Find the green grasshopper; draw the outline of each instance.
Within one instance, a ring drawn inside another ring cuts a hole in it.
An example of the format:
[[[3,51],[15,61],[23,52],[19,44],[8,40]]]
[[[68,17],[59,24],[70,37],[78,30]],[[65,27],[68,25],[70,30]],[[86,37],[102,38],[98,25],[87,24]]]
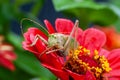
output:
[[[28,47],[34,46],[39,39],[42,40],[43,43],[47,45],[47,46],[46,50],[43,51],[40,55],[40,56],[46,53],[47,54],[55,52],[60,56],[63,57],[64,55],[64,57],[68,55],[68,54],[71,49],[74,50],[77,46],[78,44],[76,40],[75,39],[77,36],[77,31],[79,23],[78,19],[77,21],[76,19],[75,25],[74,25],[72,30],[70,34],[71,35],[67,35],[60,33],[53,33],[48,35],[48,41],[43,38],[43,37],[38,34],[36,35],[32,43],[33,44],[28,45]],[[73,34],[75,34],[75,38],[72,37]],[[31,20],[29,21],[31,21],[35,23],[37,23]],[[37,24],[39,24],[38,22]]]

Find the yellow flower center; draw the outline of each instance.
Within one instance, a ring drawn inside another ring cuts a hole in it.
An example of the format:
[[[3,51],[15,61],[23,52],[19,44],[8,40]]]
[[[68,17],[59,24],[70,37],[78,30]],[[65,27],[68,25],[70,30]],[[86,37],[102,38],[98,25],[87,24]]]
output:
[[[109,72],[111,69],[109,65],[109,63],[107,59],[103,56],[101,56],[99,55],[97,50],[94,50],[94,54],[91,58],[90,55],[90,50],[87,49],[81,46],[79,46],[78,49],[77,49],[73,52],[71,51],[69,55],[69,59],[67,61],[64,66],[64,68],[68,69],[76,73],[84,75],[84,73],[85,75],[87,71],[91,71],[97,79],[102,79],[102,74],[105,73]]]

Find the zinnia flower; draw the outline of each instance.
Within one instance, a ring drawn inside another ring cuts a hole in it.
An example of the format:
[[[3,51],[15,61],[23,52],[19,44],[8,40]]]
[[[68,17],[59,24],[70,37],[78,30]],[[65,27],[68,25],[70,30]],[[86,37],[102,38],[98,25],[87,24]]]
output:
[[[96,25],[97,26],[93,26],[98,29],[99,29],[105,33],[107,40],[104,47],[109,50],[116,49],[116,48],[120,48],[120,33],[117,32],[114,26],[105,27],[101,27]]]
[[[11,44],[5,43],[3,42],[4,38],[4,37],[0,35],[0,66],[2,66],[9,69],[13,71],[14,70],[15,70],[14,64],[11,62],[16,59],[16,55],[13,50],[13,46],[9,45]]]
[[[49,54],[43,54],[41,57],[40,55],[43,51],[47,49],[48,45],[44,44],[42,40],[38,39],[34,46],[27,46],[32,44],[34,40],[36,35],[40,35],[42,37],[47,41],[48,41],[48,35],[46,35],[40,30],[36,28],[32,27],[31,28],[30,27],[26,33],[24,33],[25,42],[24,40],[23,45],[23,47],[24,49],[34,53],[37,58],[38,58],[42,65],[48,69],[53,73],[61,80],[106,80],[104,79],[113,80],[119,80],[120,78],[120,49],[114,50],[110,52],[109,52],[106,50],[102,49],[103,46],[106,40],[104,33],[96,29],[92,28],[87,29],[84,31],[82,31],[79,27],[78,29],[78,33],[77,38],[75,38],[79,44],[78,48],[75,50],[71,49],[66,57],[66,60],[65,60],[56,53],[58,52],[54,52]],[[45,19],[45,24],[50,34],[58,33],[66,35],[69,35],[73,28],[74,24],[73,22],[67,19],[63,19],[60,18],[56,19],[55,24],[56,31],[55,31],[50,23],[46,20]],[[73,36],[74,38],[74,35]]]

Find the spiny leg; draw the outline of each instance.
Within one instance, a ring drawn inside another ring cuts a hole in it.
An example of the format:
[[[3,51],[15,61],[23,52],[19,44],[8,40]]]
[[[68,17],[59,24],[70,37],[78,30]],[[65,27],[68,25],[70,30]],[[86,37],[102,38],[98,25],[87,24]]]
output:
[[[39,57],[41,57],[44,53],[45,55],[45,51],[47,55],[48,54],[59,51],[60,50],[64,50],[62,48],[60,49],[56,49],[49,51],[47,50],[49,50],[55,47],[56,46],[53,46],[46,49],[46,50],[41,53]],[[63,62],[61,61],[60,57],[57,56],[59,61],[63,64]],[[65,62],[66,60],[65,55],[64,57]],[[48,52],[47,53],[47,51],[48,51]]]
[[[62,48],[60,49],[56,49],[46,52],[46,54],[53,53],[51,52],[56,52],[64,49]],[[63,54],[63,52],[57,55],[61,56],[60,55],[63,57],[64,61],[66,61],[66,58]],[[60,57],[57,56],[60,63],[63,64],[64,64],[63,61],[61,61]]]
[[[75,32],[75,37],[74,40],[75,38],[74,43],[74,51],[78,46],[77,40],[78,32],[79,20],[78,22],[75,27],[76,27]]]
[[[77,19],[71,33],[70,34],[64,46],[64,51],[65,49],[64,53],[67,53],[65,55],[67,55],[68,52],[67,51],[67,49],[70,44],[69,43],[71,40],[72,39],[72,35],[73,35],[75,30],[79,23],[79,21]]]
[[[64,50],[62,48],[60,49],[56,49],[46,52],[46,54],[47,54],[59,51],[60,50]]]
[[[47,46],[48,44],[48,43],[43,37],[38,34],[37,34],[34,39],[32,43],[32,44],[29,45],[29,47],[32,46],[34,46],[39,39],[43,41],[42,42],[46,44]]]
[[[51,49],[55,47],[53,46],[52,46],[48,48],[41,53],[39,57],[40,57],[44,54],[46,54],[44,53]]]

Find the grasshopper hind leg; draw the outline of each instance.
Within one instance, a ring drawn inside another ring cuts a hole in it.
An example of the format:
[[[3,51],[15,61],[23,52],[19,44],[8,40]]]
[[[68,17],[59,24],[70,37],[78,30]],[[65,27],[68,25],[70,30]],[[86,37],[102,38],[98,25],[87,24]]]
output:
[[[73,39],[76,39],[77,34],[78,30],[77,30],[79,23],[78,19],[77,21],[76,19],[75,25],[74,25],[72,30],[64,46],[64,51],[65,49],[64,53],[67,53],[65,55],[69,54],[68,53],[68,49],[70,45],[70,41],[72,40],[72,36],[75,32],[75,38]],[[76,40],[74,40],[74,46],[73,44],[74,48],[73,46],[74,50],[75,50],[77,44]]]

